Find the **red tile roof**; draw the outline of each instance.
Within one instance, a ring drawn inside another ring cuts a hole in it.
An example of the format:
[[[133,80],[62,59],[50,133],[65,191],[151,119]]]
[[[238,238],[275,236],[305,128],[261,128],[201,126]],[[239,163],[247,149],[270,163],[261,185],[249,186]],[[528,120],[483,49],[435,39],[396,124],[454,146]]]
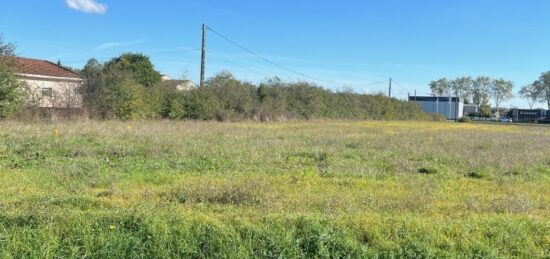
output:
[[[16,57],[14,60],[13,73],[45,76],[49,76],[81,79],[80,75],[70,70],[48,61]]]

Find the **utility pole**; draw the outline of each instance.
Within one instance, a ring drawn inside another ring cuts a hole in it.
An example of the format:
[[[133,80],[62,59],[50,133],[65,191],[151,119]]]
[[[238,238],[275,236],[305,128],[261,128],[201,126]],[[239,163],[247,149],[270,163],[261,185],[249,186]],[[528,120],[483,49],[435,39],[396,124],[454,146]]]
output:
[[[389,83],[389,94],[388,95],[390,99],[392,96],[392,78],[390,78]]]
[[[459,116],[460,104],[460,93],[456,95],[456,108],[455,106],[456,111],[455,116],[456,114],[455,118],[455,121],[458,122],[458,119],[461,119],[457,116]]]
[[[207,27],[204,23],[202,26],[202,44],[201,61],[201,65],[200,84],[200,88],[205,87],[205,80],[206,60],[206,35]]]

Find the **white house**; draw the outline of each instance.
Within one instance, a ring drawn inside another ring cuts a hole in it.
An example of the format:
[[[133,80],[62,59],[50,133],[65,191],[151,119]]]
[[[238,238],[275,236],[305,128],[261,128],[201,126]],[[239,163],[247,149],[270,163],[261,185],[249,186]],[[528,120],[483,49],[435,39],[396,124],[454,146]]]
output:
[[[16,76],[27,84],[31,93],[29,102],[32,102],[40,108],[48,108],[73,109],[82,107],[82,99],[80,94],[78,94],[78,89],[82,84],[83,80],[80,75],[70,70],[48,61],[16,57],[14,60],[12,70]]]
[[[179,91],[189,91],[194,89],[198,87],[197,86],[196,84],[189,80],[174,80],[168,76],[166,75],[162,75],[162,85],[165,87],[170,88],[174,88]]]

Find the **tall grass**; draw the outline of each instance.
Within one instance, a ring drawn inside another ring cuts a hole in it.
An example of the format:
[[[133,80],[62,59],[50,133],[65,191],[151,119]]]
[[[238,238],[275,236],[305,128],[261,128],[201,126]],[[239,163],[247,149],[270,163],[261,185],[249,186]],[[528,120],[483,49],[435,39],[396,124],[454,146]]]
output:
[[[418,122],[360,122],[326,121],[273,123],[232,123],[147,121],[143,122],[82,122],[73,124],[4,122],[0,124],[0,257],[15,258],[27,257],[50,258],[68,257],[115,258],[174,257],[194,258],[277,257],[490,257],[550,257],[550,159],[548,148],[550,133],[547,128]]]

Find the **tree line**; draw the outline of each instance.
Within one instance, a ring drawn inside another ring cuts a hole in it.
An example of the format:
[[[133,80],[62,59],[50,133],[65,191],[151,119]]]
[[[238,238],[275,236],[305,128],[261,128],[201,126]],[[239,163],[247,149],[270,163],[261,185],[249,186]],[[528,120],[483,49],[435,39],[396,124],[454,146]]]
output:
[[[84,108],[93,117],[103,119],[136,119],[157,118],[207,120],[253,120],[264,121],[294,119],[311,119],[322,118],[345,119],[400,120],[423,120],[440,118],[423,113],[415,104],[385,97],[383,94],[372,95],[355,93],[351,91],[331,91],[309,82],[286,82],[276,77],[267,79],[258,84],[238,80],[230,72],[221,72],[206,81],[205,86],[186,91],[164,85],[161,81],[161,74],[155,70],[148,58],[142,54],[126,53],[105,63],[101,63],[94,59],[90,60],[80,73],[85,80],[81,90]]]
[[[492,116],[492,109],[490,103],[491,99],[493,101],[495,110],[499,111],[503,103],[513,98],[513,94],[514,82],[503,79],[494,79],[484,76],[473,78],[468,76],[466,77],[461,77],[451,80],[444,78],[434,81],[429,84],[432,94],[438,96],[457,96],[464,100],[464,103],[469,104],[474,104],[480,107],[478,116],[487,117]]]
[[[160,73],[156,70],[148,57],[138,53],[125,53],[102,64],[94,59],[89,60],[83,69],[74,71],[79,73],[83,79],[83,85],[77,90],[81,97],[82,109],[87,116],[97,119],[157,119],[232,120],[253,120],[264,121],[294,119],[314,119],[321,118],[344,119],[399,120],[426,120],[441,119],[441,117],[426,114],[415,104],[386,97],[382,94],[359,94],[350,90],[342,91],[332,91],[309,82],[286,82],[276,77],[267,79],[258,84],[242,81],[227,72],[221,72],[206,81],[206,86],[188,90],[183,90],[163,84]],[[0,119],[17,116],[32,106],[30,88],[22,81],[17,79],[12,70],[15,47],[11,44],[4,44],[0,37]]]
[[[510,81],[501,78],[497,79],[493,79],[485,76],[474,78],[468,76],[466,77],[460,77],[452,80],[444,78],[433,81],[429,84],[432,94],[438,96],[457,96],[463,99],[465,103],[479,105],[481,115],[486,116],[491,116],[491,108],[490,101],[493,101],[494,109],[499,111],[502,106],[502,104],[514,97],[514,83]],[[550,109],[550,71],[542,74],[538,80],[531,84],[521,87],[517,95],[528,102],[530,109],[533,109],[536,103],[546,103]]]

